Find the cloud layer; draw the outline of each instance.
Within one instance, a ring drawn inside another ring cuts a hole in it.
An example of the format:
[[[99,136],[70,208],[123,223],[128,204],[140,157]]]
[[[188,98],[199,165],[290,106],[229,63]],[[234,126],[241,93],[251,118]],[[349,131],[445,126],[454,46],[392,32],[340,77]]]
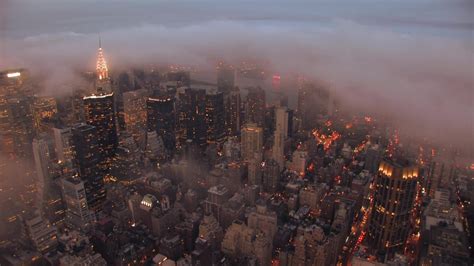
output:
[[[286,75],[298,74],[325,81],[342,100],[344,105],[361,111],[387,115],[397,121],[406,132],[435,139],[441,142],[467,147],[472,151],[473,123],[473,95],[474,91],[473,70],[474,45],[472,39],[472,21],[466,21],[462,15],[459,20],[451,21],[443,17],[444,21],[432,20],[438,14],[432,9],[429,16],[421,17],[417,20],[395,16],[377,20],[374,16],[385,12],[360,13],[349,15],[347,10],[337,10],[344,15],[326,17],[320,21],[314,19],[309,21],[293,18],[276,19],[283,11],[274,8],[261,14],[257,12],[247,14],[254,19],[246,19],[245,14],[237,13],[233,19],[228,13],[223,19],[204,8],[200,11],[215,19],[195,17],[176,24],[157,23],[153,18],[125,25],[101,30],[105,51],[112,69],[135,65],[172,63],[208,67],[212,66],[214,58],[223,58],[231,62],[251,58],[268,61],[273,71]],[[0,67],[22,65],[46,74],[50,82],[47,89],[51,93],[59,93],[57,84],[66,83],[74,77],[73,70],[79,68],[93,68],[97,43],[97,33],[90,30],[66,31],[57,30],[44,30],[22,36],[9,35],[3,42],[5,58],[0,61]],[[302,6],[299,10],[301,16],[307,16]],[[454,4],[465,5],[466,1],[455,1]],[[157,10],[156,15],[170,16]],[[407,5],[401,5],[400,10],[407,9]],[[376,25],[379,20],[386,26]],[[445,30],[451,26],[456,30]],[[400,31],[398,25],[404,25]]]

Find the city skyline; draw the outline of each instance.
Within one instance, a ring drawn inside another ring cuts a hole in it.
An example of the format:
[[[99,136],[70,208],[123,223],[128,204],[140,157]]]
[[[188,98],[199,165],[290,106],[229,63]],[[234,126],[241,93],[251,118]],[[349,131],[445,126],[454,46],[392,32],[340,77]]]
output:
[[[419,123],[423,120],[421,137],[429,136],[444,143],[453,142],[460,147],[472,137],[468,114],[472,111],[472,93],[473,81],[471,77],[472,55],[471,26],[474,22],[468,11],[473,8],[469,1],[456,1],[451,5],[438,0],[433,6],[421,1],[411,5],[405,1],[395,1],[386,7],[377,6],[378,0],[369,0],[349,5],[355,9],[352,13],[339,5],[330,5],[323,1],[317,1],[311,5],[326,7],[328,11],[326,16],[318,16],[320,11],[301,11],[304,1],[289,8],[305,15],[300,18],[290,14],[282,17],[280,10],[269,5],[269,21],[244,16],[248,6],[234,3],[236,10],[235,17],[229,14],[231,7],[217,5],[218,10],[223,9],[222,17],[213,20],[211,14],[197,15],[198,19],[172,25],[151,19],[135,19],[136,13],[127,11],[129,4],[125,1],[112,1],[109,8],[98,6],[93,1],[75,6],[46,0],[40,4],[5,2],[3,10],[35,19],[35,25],[42,27],[35,32],[12,35],[18,23],[4,22],[0,66],[4,67],[24,66],[45,78],[45,94],[56,95],[71,91],[68,81],[77,81],[77,71],[90,71],[95,59],[90,52],[97,46],[98,32],[102,35],[109,62],[115,71],[124,70],[130,67],[180,65],[196,69],[208,80],[213,80],[213,68],[217,61],[222,59],[234,64],[244,61],[263,63],[268,74],[278,73],[287,79],[299,75],[328,84],[343,102],[345,107],[355,111],[384,113],[413,135],[420,131]],[[97,10],[86,31],[73,28],[87,23],[64,22],[65,18],[58,17],[64,28],[49,27],[49,19],[40,15],[35,16],[31,7],[36,6],[40,8],[55,7],[61,14],[77,9],[79,14],[89,5]],[[169,9],[178,12],[180,5],[187,6],[187,2],[171,4],[165,1],[156,3],[146,2],[136,7],[138,12],[148,9],[165,12]],[[123,14],[127,22],[120,26],[109,25],[110,9],[115,9],[118,14]],[[197,1],[194,5],[205,7],[213,1]],[[430,11],[419,15],[411,12],[423,8]],[[294,86],[283,86],[284,90],[295,93]],[[410,104],[414,110],[398,107]],[[363,12],[362,6],[372,7]],[[389,13],[390,8],[401,11]],[[266,15],[255,12],[255,17]],[[382,15],[387,15],[387,19],[378,18]]]
[[[304,1],[219,2],[215,0],[149,1],[134,3],[124,0],[95,1],[23,0],[0,2],[0,265],[116,265],[223,266],[244,265],[267,266],[403,266],[472,265],[474,258],[474,141],[473,16],[474,6],[471,1],[415,0]]]

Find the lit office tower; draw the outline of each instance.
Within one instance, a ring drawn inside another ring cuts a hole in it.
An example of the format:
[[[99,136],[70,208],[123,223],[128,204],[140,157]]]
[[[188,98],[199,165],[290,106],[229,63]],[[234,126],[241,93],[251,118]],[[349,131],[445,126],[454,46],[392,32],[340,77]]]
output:
[[[182,136],[180,141],[184,143],[188,139],[192,140],[196,145],[204,146],[207,140],[206,115],[206,89],[200,89],[186,88],[185,90],[179,93],[179,125]]]
[[[216,68],[217,68],[217,87],[219,91],[220,92],[224,92],[222,93],[227,94],[234,88],[235,78],[235,71],[233,67],[222,62],[219,62]]]
[[[225,99],[226,103],[226,131],[229,136],[234,136],[239,134],[241,125],[241,102],[240,91],[238,87],[234,87],[229,94]]]
[[[62,180],[62,188],[63,198],[67,208],[65,221],[70,227],[75,228],[79,228],[83,230],[87,230],[95,219],[95,216],[93,212],[89,210],[88,202],[85,188],[84,187],[84,182],[77,178],[69,177]]]
[[[275,125],[274,140],[272,154],[273,152],[273,158],[279,165],[281,170],[285,167],[285,162],[284,149],[285,141],[288,135],[288,113],[286,107],[278,107],[275,111]]]
[[[221,143],[224,141],[225,133],[225,119],[224,96],[223,92],[211,91],[206,94],[206,117],[207,135],[207,139],[208,143]]]
[[[0,72],[0,150],[4,153],[23,157],[31,154],[31,142],[33,139],[34,130],[33,125],[33,118],[31,110],[32,99],[25,95],[30,95],[28,83],[28,72],[22,69],[10,70]]]
[[[263,129],[255,124],[251,123],[243,126],[241,133],[241,157],[245,160],[254,160],[256,155],[262,153],[263,141]]]
[[[58,113],[56,99],[51,97],[36,97],[33,104],[32,109],[33,116],[34,120],[34,124],[36,132],[47,132],[51,127],[54,116]]]
[[[99,168],[99,164],[101,161],[101,154],[99,153],[98,134],[97,129],[93,126],[85,124],[77,124],[72,127],[72,136],[71,140],[73,153],[73,160],[74,164],[77,169],[80,178],[84,183],[88,206],[94,210],[100,210],[102,206],[101,206],[106,197],[103,178],[103,171]]]
[[[5,96],[12,96],[25,93],[25,91],[27,95],[30,86],[27,86],[29,74],[27,70],[23,69],[10,69],[12,70],[0,71],[0,95]]]
[[[86,120],[87,124],[94,126],[97,130],[97,134],[96,136],[100,154],[101,156],[100,160],[107,160],[113,156],[118,145],[118,140],[116,128],[114,101],[114,97],[113,92],[109,94],[105,94],[93,95],[84,97],[84,104]]]
[[[8,115],[10,130],[13,146],[13,153],[20,157],[25,157],[31,154],[31,147],[32,141],[34,134],[33,119],[31,110],[31,106],[32,100],[28,97],[19,97],[17,98],[11,98],[7,100],[8,110]]]
[[[143,147],[145,142],[147,115],[146,105],[146,101],[148,94],[146,89],[138,89],[140,90],[131,91],[123,93],[123,109],[125,125],[126,130],[134,139],[138,143]]]
[[[395,161],[387,159],[380,163],[374,186],[373,204],[369,224],[367,238],[369,246],[376,251],[383,252],[390,256],[395,252],[402,249],[410,232],[411,226],[412,211],[416,194],[418,175],[418,167],[410,164],[408,161]]]
[[[71,139],[72,135],[71,128],[69,127],[60,127],[56,128],[53,128],[54,141],[57,158],[60,164],[70,167],[72,166],[73,156]]]
[[[147,129],[149,133],[155,131],[157,135],[161,137],[164,143],[166,149],[172,151],[175,147],[175,132],[176,124],[175,101],[173,96],[165,94],[149,97],[147,100]]]
[[[265,109],[266,105],[265,98],[265,92],[262,88],[259,87],[255,88],[249,88],[246,100],[245,113],[246,117],[245,119],[247,123],[252,122],[250,123],[255,123],[259,126],[263,126],[265,119]]]

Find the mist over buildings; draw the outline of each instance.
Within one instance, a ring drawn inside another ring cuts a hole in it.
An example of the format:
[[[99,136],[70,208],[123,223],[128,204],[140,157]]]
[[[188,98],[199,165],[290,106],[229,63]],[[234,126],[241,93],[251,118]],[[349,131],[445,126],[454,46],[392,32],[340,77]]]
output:
[[[474,21],[472,15],[473,5],[472,1],[384,1],[372,0],[350,1],[261,1],[257,3],[237,1],[143,1],[133,4],[119,0],[97,2],[93,1],[22,0],[18,1],[3,1],[0,52],[0,67],[27,67],[34,73],[39,73],[46,78],[45,93],[55,95],[63,94],[77,78],[76,70],[93,69],[99,32],[112,71],[151,64],[171,64],[189,65],[212,70],[217,59],[235,62],[248,59],[269,62],[268,70],[283,76],[301,75],[310,80],[319,80],[327,84],[346,108],[392,118],[403,130],[409,133],[472,149],[473,123],[473,65],[474,47],[472,38]],[[283,88],[296,91],[296,87]]]

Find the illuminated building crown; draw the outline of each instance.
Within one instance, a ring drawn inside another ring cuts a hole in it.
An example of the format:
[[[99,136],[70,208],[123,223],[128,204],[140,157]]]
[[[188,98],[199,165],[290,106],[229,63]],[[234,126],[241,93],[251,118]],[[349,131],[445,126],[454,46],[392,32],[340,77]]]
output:
[[[96,67],[97,75],[99,80],[107,79],[108,77],[108,70],[106,61],[104,56],[102,47],[101,46],[101,41],[99,37],[99,45],[97,63]]]

